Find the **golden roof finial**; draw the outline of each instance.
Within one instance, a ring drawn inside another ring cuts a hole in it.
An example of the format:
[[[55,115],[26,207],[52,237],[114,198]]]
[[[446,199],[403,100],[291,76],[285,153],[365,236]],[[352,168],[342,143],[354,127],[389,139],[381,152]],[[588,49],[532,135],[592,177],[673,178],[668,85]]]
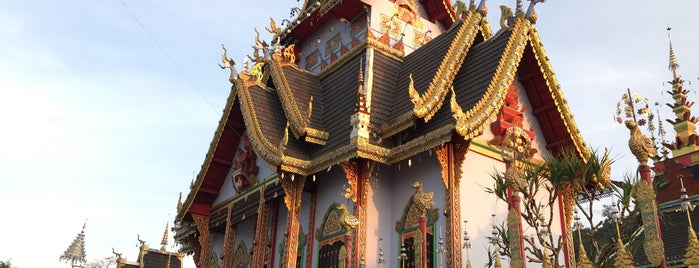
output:
[[[670,52],[669,61],[669,68],[673,73],[673,80],[677,80],[679,77],[677,73],[677,68],[678,70],[679,66],[674,50],[672,46],[671,36],[670,31],[671,33],[671,27],[667,27],[669,43]]]
[[[161,246],[160,250],[163,251],[165,251],[168,243],[169,227],[169,222],[170,221],[166,222],[166,226],[164,232],[161,242]]]
[[[360,60],[360,66],[358,77],[358,96],[357,101],[354,112],[368,112],[368,108],[367,110],[366,103],[365,94],[363,86],[364,80],[362,61]]]

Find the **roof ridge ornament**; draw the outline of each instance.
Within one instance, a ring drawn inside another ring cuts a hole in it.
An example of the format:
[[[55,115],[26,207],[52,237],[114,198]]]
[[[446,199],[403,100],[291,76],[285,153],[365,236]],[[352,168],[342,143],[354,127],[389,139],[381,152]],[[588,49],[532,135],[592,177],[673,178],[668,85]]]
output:
[[[478,12],[485,16],[486,15],[487,15],[488,10],[487,12],[486,0],[481,0],[476,10]]]
[[[238,74],[237,70],[235,70],[235,62],[232,58],[228,58],[227,55],[227,49],[226,49],[224,44],[222,42],[221,46],[224,52],[222,55],[222,61],[223,65],[219,63],[218,66],[222,69],[230,69],[231,75],[230,73],[229,80],[232,84],[236,78],[237,80]]]
[[[530,4],[526,12],[525,17],[531,21],[532,23],[536,23],[537,19],[537,15],[535,10],[534,8],[537,3],[542,3],[546,1],[547,0],[530,0]]]

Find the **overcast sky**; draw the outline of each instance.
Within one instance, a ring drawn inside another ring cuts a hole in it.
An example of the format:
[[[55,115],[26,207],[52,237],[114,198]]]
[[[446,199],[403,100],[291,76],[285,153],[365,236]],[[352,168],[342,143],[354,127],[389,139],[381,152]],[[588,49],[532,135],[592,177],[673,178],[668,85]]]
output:
[[[298,2],[293,0],[254,1],[243,4],[239,1],[108,0],[104,1],[0,1],[0,231],[0,260],[10,259],[19,267],[68,267],[57,260],[87,220],[86,241],[88,260],[111,256],[111,246],[132,260],[137,258],[137,233],[153,247],[158,247],[166,222],[174,218],[178,192],[186,194],[194,173],[198,173],[230,90],[227,71],[217,68],[221,53],[220,44],[224,42],[241,69],[243,55],[251,53],[255,25],[262,34],[270,16],[281,21]],[[692,102],[699,98],[696,94],[699,74],[699,36],[695,19],[699,6],[698,1],[572,1],[552,0],[538,6],[539,19],[537,26],[559,81],[584,138],[593,147],[611,147],[617,162],[613,168],[615,177],[634,169],[634,160],[627,149],[628,130],[612,121],[616,103],[627,88],[660,103],[671,102],[670,95],[660,93],[671,88],[662,82],[669,80],[667,26],[673,26],[673,43],[680,65],[680,74],[694,85],[685,84]],[[490,22],[494,30],[498,30],[499,4],[514,6],[515,1],[494,1],[488,1]],[[660,115],[669,119],[670,110],[662,105]],[[670,135],[674,135],[669,125],[664,124]]]

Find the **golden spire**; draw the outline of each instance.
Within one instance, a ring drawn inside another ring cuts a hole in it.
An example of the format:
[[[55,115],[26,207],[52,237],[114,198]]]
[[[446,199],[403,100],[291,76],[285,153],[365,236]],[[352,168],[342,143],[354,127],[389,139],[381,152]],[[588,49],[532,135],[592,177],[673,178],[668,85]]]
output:
[[[688,245],[685,252],[685,259],[684,264],[688,267],[699,267],[699,241],[694,230],[690,224],[688,234]]]
[[[619,268],[634,267],[634,262],[631,254],[627,251],[622,242],[618,221],[618,216],[619,212],[616,209],[616,205],[613,205],[614,209],[613,213],[615,214],[614,219],[617,233],[616,252],[616,258],[613,265],[614,268]]]
[[[575,227],[577,227],[579,244],[579,248],[578,261],[576,264],[576,267],[581,268],[592,268],[594,267],[588,257],[583,244],[582,241],[581,230],[582,232],[582,224],[580,221],[580,217],[579,217],[577,209],[576,208],[574,217],[575,221]]]
[[[365,98],[365,94],[363,86],[364,82],[363,67],[361,61],[360,63],[360,67],[358,77],[358,97],[355,109],[355,113],[358,112],[367,112],[366,102]]]
[[[669,63],[669,68],[673,73],[673,80],[677,80],[679,77],[677,73],[677,68],[678,70],[679,66],[672,44],[670,30],[671,32],[671,27],[666,28],[668,32],[669,46],[670,50]]]
[[[690,212],[694,209],[694,205],[689,201],[687,191],[683,183],[683,177],[679,176],[680,181],[681,185],[681,208],[678,210],[683,210],[686,214],[688,222],[688,243],[687,247],[685,251],[685,257],[684,264],[688,267],[699,267],[699,241],[693,228],[692,219],[691,221]]]
[[[168,243],[168,236],[169,222],[170,221],[166,222],[166,226],[164,232],[161,242],[161,246],[160,250],[162,251],[166,251],[166,247]]]

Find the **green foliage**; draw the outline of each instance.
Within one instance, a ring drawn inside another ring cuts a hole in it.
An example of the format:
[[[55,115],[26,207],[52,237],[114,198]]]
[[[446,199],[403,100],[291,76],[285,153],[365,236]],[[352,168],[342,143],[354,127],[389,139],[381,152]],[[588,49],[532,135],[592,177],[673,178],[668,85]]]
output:
[[[0,268],[13,268],[16,266],[12,266],[11,261],[9,258],[8,260],[4,261],[0,261]]]

